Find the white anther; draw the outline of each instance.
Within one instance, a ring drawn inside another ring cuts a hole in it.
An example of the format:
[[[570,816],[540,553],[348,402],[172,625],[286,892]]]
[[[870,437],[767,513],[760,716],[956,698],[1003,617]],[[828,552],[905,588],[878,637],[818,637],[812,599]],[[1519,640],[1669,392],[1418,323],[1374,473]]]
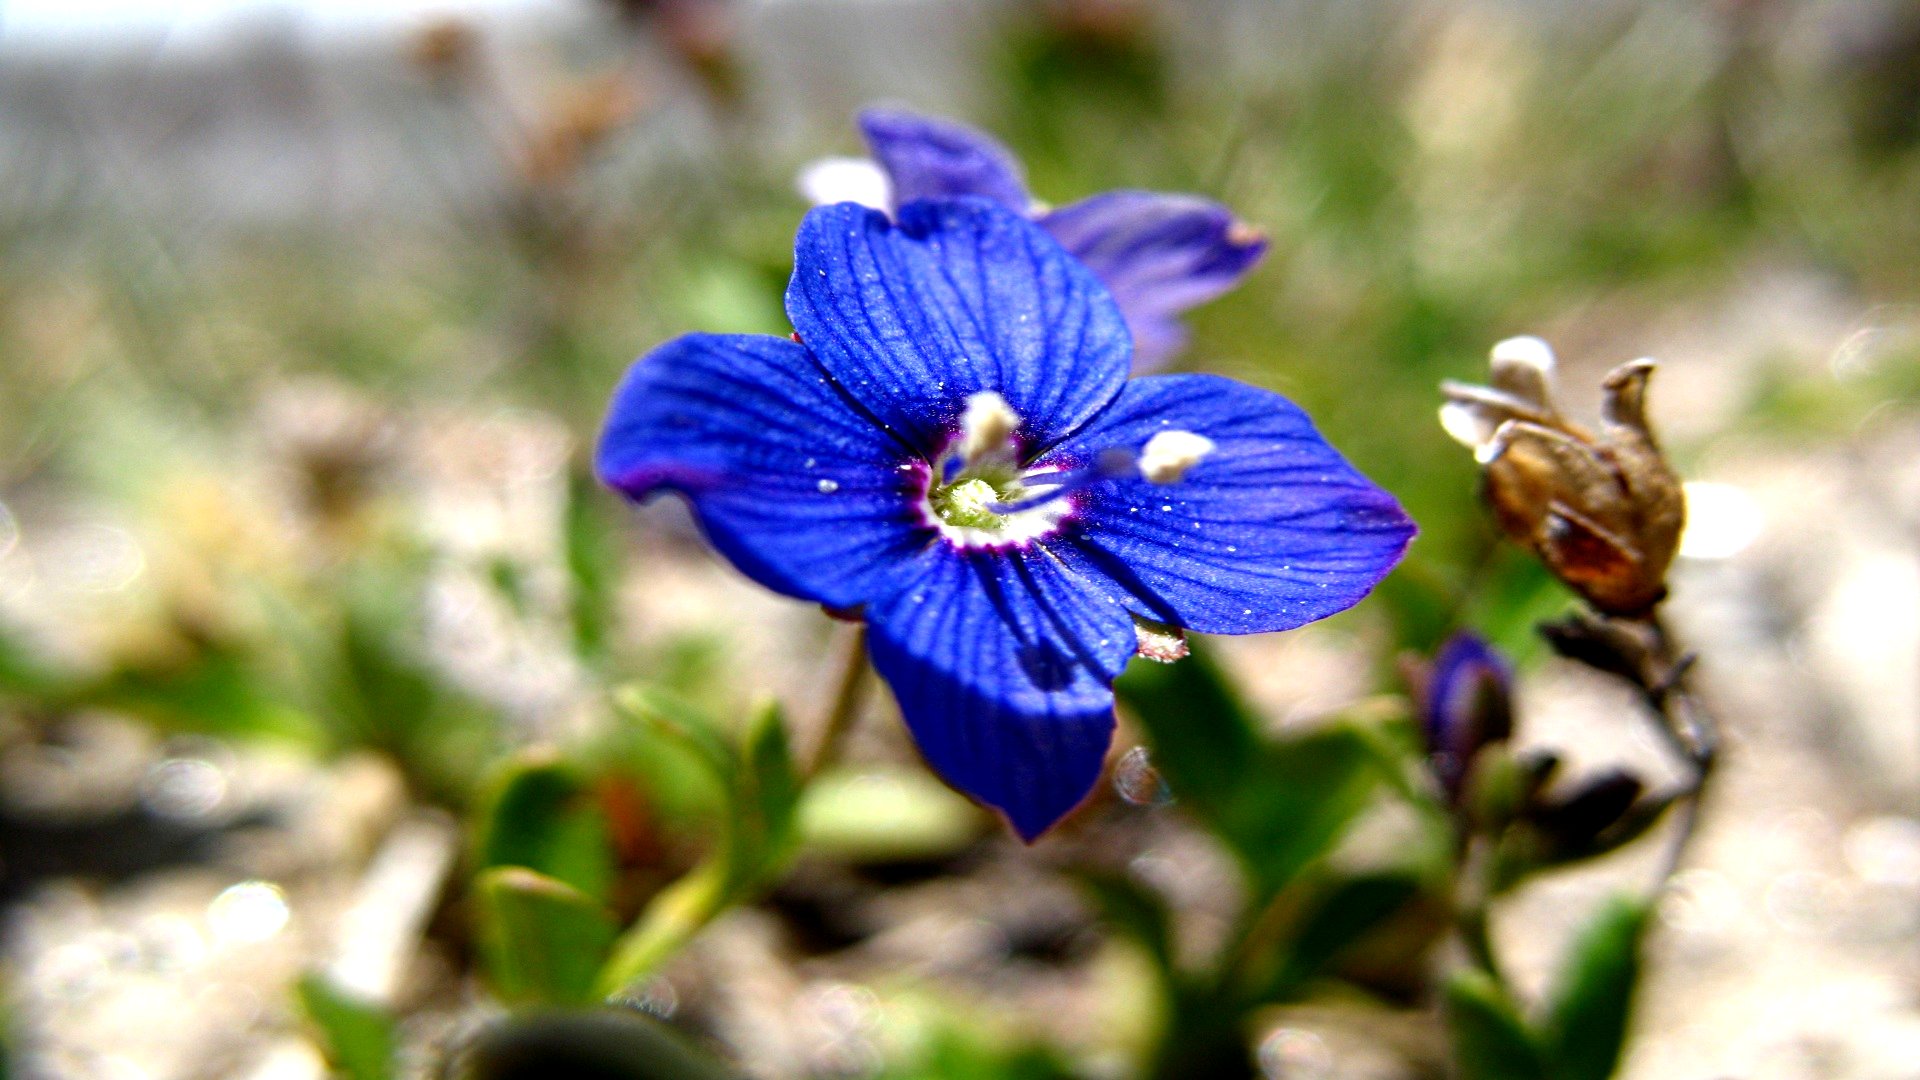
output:
[[[873,161],[863,158],[826,157],[815,160],[803,167],[795,182],[800,194],[816,207],[843,202],[853,202],[876,209],[886,210],[891,202],[891,185],[885,173]]]
[[[962,419],[961,457],[964,463],[974,463],[986,456],[1006,449],[1013,434],[1020,425],[1020,418],[999,393],[987,389],[968,396]]]
[[[1168,484],[1179,480],[1196,464],[1215,449],[1214,441],[1195,433],[1182,430],[1168,430],[1157,433],[1147,441],[1138,460],[1138,468],[1143,477],[1154,484]]]
[[[1555,366],[1555,356],[1547,342],[1536,336],[1527,335],[1514,337],[1503,340],[1494,345],[1490,355],[1494,365],[1511,364],[1523,365],[1534,369],[1544,376],[1550,376]]]

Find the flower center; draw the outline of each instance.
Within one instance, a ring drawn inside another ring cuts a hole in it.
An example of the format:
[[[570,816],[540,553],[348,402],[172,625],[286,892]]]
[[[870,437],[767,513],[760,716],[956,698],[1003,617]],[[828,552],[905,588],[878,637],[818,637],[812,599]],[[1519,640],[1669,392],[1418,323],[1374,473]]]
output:
[[[929,502],[937,516],[951,526],[998,531],[1004,527],[1009,515],[994,512],[991,507],[1008,502],[1008,496],[984,478],[970,477],[953,484],[934,488],[929,495]]]
[[[1158,485],[1175,483],[1215,448],[1211,440],[1191,432],[1171,429],[1157,432],[1138,449],[1110,448],[1092,466],[1066,471],[1055,468],[1023,468],[1015,437],[1022,420],[999,394],[986,390],[969,396],[957,437],[932,465],[922,509],[927,522],[957,547],[1015,547],[1053,534],[1073,512],[1072,493],[1102,482],[1132,478]]]

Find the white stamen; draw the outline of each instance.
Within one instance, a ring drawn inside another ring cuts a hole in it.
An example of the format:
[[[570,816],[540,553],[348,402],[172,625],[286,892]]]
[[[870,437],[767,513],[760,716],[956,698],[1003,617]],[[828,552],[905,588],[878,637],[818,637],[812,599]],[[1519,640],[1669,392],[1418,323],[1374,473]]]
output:
[[[1494,365],[1512,364],[1523,365],[1534,369],[1544,376],[1551,376],[1556,362],[1554,354],[1547,342],[1536,336],[1527,335],[1508,338],[1497,343],[1492,349],[1491,358]]]
[[[1139,472],[1149,481],[1156,484],[1168,484],[1179,480],[1196,464],[1215,449],[1214,441],[1195,433],[1182,430],[1166,430],[1153,435],[1145,445],[1138,460]]]
[[[962,461],[968,464],[977,462],[986,456],[1006,449],[1013,434],[1020,425],[1020,419],[1000,394],[987,389],[968,396],[962,419],[962,436],[959,449]]]

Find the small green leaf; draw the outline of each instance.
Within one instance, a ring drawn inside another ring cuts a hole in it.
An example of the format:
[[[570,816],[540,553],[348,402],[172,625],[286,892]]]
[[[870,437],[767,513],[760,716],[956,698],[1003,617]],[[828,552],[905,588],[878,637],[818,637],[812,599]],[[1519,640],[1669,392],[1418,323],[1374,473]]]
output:
[[[1456,1066],[1460,1080],[1548,1080],[1539,1048],[1503,989],[1487,974],[1476,969],[1457,972],[1445,986],[1446,1017]]]
[[[323,974],[309,973],[298,982],[296,990],[302,1009],[319,1031],[321,1044],[330,1064],[351,1080],[388,1080],[393,1074],[393,1059],[396,1042],[396,1023],[391,1013],[379,1005],[361,1000],[339,988]]]
[[[475,885],[482,915],[482,939],[487,951],[493,981],[501,997],[510,1003],[552,1005],[588,1004],[594,999],[594,980],[613,943],[618,930],[608,912],[592,898],[565,883],[521,867],[497,867],[483,872]]]
[[[518,866],[528,868],[572,886],[598,901],[605,899],[615,872],[605,821],[587,777],[575,766],[549,753],[532,751],[510,760],[494,777],[482,802],[475,848],[480,867]]]
[[[598,658],[604,654],[617,617],[615,593],[621,562],[621,549],[613,509],[616,505],[587,469],[575,469],[570,475],[564,521],[565,555],[572,586],[571,619],[576,642],[583,657]]]
[[[874,768],[826,770],[809,781],[799,804],[797,818],[802,845],[809,851],[856,862],[934,859],[958,854],[978,837],[987,821],[976,806],[931,776],[924,768]]]
[[[795,829],[795,820],[802,784],[790,752],[783,712],[776,702],[767,702],[756,711],[746,733],[743,756],[748,767],[741,773],[742,803],[754,813],[750,831],[757,851],[752,852],[755,876],[775,870],[790,853]]]
[[[1604,1080],[1613,1074],[1619,1062],[1627,1034],[1633,995],[1640,975],[1639,948],[1650,911],[1645,900],[1621,895],[1607,902],[1582,931],[1569,950],[1542,1026],[1556,1080]]]
[[[1224,837],[1237,848],[1250,870],[1260,898],[1275,894],[1310,864],[1330,852],[1356,818],[1369,806],[1382,778],[1373,749],[1365,736],[1351,726],[1331,725],[1270,744],[1256,759],[1258,783],[1243,791],[1229,805],[1229,815],[1222,823]]]
[[[1116,683],[1116,693],[1142,725],[1154,747],[1154,765],[1179,800],[1208,817],[1219,819],[1246,785],[1260,750],[1256,723],[1237,698],[1207,649],[1194,641],[1189,657],[1170,664],[1134,663]]]
[[[615,694],[615,702],[621,709],[644,725],[646,732],[673,743],[686,751],[706,769],[712,779],[724,789],[731,788],[740,758],[715,723],[690,705],[659,689],[641,685],[628,685]]]
[[[1298,923],[1271,996],[1292,990],[1321,972],[1388,919],[1401,911],[1419,892],[1419,882],[1405,874],[1384,873],[1344,879],[1318,895]]]
[[[1366,804],[1381,777],[1375,751],[1364,736],[1352,727],[1332,726],[1271,743],[1261,740],[1257,725],[1206,650],[1196,645],[1191,656],[1171,664],[1135,664],[1116,686],[1117,693],[1143,725],[1154,747],[1154,763],[1172,792],[1232,848],[1253,877],[1259,899],[1272,895],[1311,861],[1327,853]]]
[[[1122,932],[1145,948],[1161,972],[1170,975],[1176,970],[1171,916],[1163,900],[1126,877],[1115,874],[1088,874],[1083,879],[1103,913]]]
[[[612,997],[650,973],[721,913],[737,894],[728,877],[728,867],[722,859],[716,858],[703,862],[662,890],[650,901],[637,920],[621,934],[597,976],[594,993],[601,998]]]

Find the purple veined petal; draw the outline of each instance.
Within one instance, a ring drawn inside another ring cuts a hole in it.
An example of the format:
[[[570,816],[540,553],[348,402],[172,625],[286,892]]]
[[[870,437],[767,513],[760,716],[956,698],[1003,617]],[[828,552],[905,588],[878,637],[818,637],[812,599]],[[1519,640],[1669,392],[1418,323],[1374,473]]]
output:
[[[927,541],[915,509],[918,492],[909,452],[854,406],[801,345],[767,336],[692,334],[667,342],[633,364],[615,394],[596,454],[596,470],[604,482],[637,501],[663,489],[684,494],[713,545],[746,575],[776,592],[837,607],[853,607],[886,589],[885,576]]]
[[[1194,196],[1123,190],[1093,196],[1046,214],[1039,223],[1110,288],[1133,334],[1136,370],[1157,367],[1185,344],[1186,332],[1175,316],[1227,291],[1258,263],[1268,243],[1239,222],[1225,206]]]
[[[1021,836],[1032,841],[1084,800],[1097,782],[1114,730],[1112,682],[1135,650],[1135,635],[1130,615],[1107,583],[1074,576],[1039,548],[971,553],[936,544],[925,552],[899,592],[867,609],[874,668],[890,685],[923,756],[952,786],[1002,813]]]
[[[1123,321],[1105,287],[1045,233],[1020,216],[978,198],[914,202],[899,210],[897,226],[883,214],[845,203],[809,212],[796,239],[796,266],[786,297],[788,313],[801,339],[838,383],[902,440],[931,458],[952,436],[968,394],[996,390],[1022,419],[1017,435],[1033,448],[1049,445],[1078,427],[1110,402],[1126,378],[1130,343]]]
[[[990,199],[1022,215],[1028,211],[1029,199],[1019,161],[992,136],[963,124],[901,110],[869,109],[861,112],[856,121],[873,155],[890,179],[896,206],[923,199],[977,196]]]
[[[1213,375],[1154,375],[1130,381],[1112,408],[1042,460],[1073,466],[1115,446],[1136,451],[1158,432],[1191,431],[1211,441],[1214,447],[1178,481],[1160,485],[1132,476],[1087,488],[1075,513],[1075,526],[1055,549],[1075,551],[1074,566],[1101,570],[1134,595],[1141,614],[1200,632],[1237,634],[1287,630],[1344,610],[1364,597],[1400,559],[1416,530],[1393,497],[1353,469],[1317,432],[1301,409],[1277,394]]]

